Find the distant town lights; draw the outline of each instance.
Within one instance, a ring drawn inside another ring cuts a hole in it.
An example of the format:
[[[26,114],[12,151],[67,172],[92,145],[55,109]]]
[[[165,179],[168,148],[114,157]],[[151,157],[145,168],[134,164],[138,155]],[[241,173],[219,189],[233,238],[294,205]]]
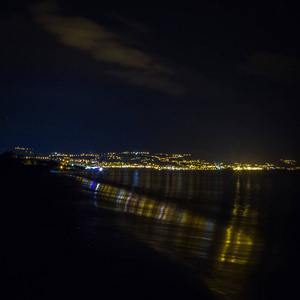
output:
[[[300,167],[296,165],[296,160],[287,159],[282,159],[280,165],[271,163],[257,164],[240,163],[230,164],[225,164],[221,162],[215,162],[211,163],[200,159],[193,159],[190,154],[177,154],[155,153],[152,154],[148,152],[130,152],[128,151],[119,153],[115,152],[96,154],[88,153],[82,153],[78,155],[74,154],[69,154],[54,152],[47,156],[41,156],[33,154],[32,148],[19,146],[14,148],[19,151],[18,155],[22,156],[25,160],[53,161],[57,162],[61,170],[72,170],[76,169],[97,170],[102,171],[109,168],[125,168],[132,169],[136,168],[141,169],[168,170],[173,171],[186,170],[195,171],[200,170],[219,171],[223,170],[244,171],[278,170],[278,169],[293,170],[299,170]]]

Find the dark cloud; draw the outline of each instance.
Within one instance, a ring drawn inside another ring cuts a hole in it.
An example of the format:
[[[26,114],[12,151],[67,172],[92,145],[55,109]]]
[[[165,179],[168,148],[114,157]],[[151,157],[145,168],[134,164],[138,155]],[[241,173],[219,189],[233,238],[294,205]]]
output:
[[[108,28],[86,18],[80,17],[68,17],[61,14],[55,1],[46,1],[33,6],[32,11],[36,22],[44,27],[49,32],[55,35],[62,44],[76,48],[87,52],[96,60],[111,65],[111,70],[105,73],[121,78],[125,78],[127,82],[152,89],[164,92],[177,97],[183,94],[183,88],[179,86],[172,77],[175,72],[161,63],[144,51],[137,48],[132,41],[133,40],[112,31]],[[136,28],[137,24],[119,16],[118,19],[132,26]]]
[[[167,93],[175,97],[181,97],[184,93],[184,89],[179,85],[174,85],[173,81],[166,76],[158,74],[156,75],[152,73],[146,72],[142,70],[137,71],[135,70],[130,71],[106,71],[105,74],[112,76],[118,77],[123,79],[127,82],[133,84],[146,87],[151,89]]]
[[[150,28],[144,24],[140,22],[129,18],[125,16],[115,12],[114,12],[109,15],[109,16],[111,19],[120,23],[130,29],[140,33],[146,35],[150,33]]]
[[[250,72],[264,77],[270,80],[286,82],[293,82],[300,78],[300,60],[297,58],[289,56],[282,54],[271,52],[256,52],[248,56],[248,60],[249,68]]]

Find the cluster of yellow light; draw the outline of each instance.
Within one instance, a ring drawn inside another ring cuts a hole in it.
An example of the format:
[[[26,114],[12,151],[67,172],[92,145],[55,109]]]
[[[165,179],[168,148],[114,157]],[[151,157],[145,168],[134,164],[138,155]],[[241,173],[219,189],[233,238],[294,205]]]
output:
[[[16,148],[15,146],[15,150],[29,151],[34,149],[32,148],[27,148],[29,147],[24,148],[26,147],[21,147],[17,146]]]
[[[92,156],[93,157],[97,156],[97,155],[90,153],[83,153],[79,156]]]
[[[249,170],[247,171],[252,170],[264,170],[264,167],[260,166],[259,167],[257,166],[252,167],[250,166],[244,166],[246,167],[242,166],[236,166],[231,168],[236,171],[245,170]]]
[[[281,161],[285,162],[284,163],[293,165],[297,162],[295,160],[285,159],[281,159]]]
[[[99,164],[104,168],[108,168],[107,169],[111,168],[115,168],[119,169],[124,168],[130,168],[134,169],[135,168],[139,168],[144,169],[144,168],[148,169],[165,170],[187,170],[187,168],[183,168],[171,166],[161,166],[154,164],[150,164],[146,165],[142,164],[135,164],[113,163],[109,163],[105,162],[107,163],[103,163]]]
[[[35,159],[42,160],[48,160],[51,159],[47,156],[36,156]]]

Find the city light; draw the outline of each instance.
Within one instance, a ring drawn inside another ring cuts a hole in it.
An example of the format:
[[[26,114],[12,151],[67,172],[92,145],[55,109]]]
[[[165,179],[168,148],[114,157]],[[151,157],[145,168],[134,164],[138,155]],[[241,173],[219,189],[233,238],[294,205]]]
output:
[[[221,162],[210,162],[200,159],[193,158],[191,154],[176,154],[141,152],[131,152],[127,151],[123,152],[93,153],[69,154],[57,152],[53,152],[49,155],[37,155],[33,154],[33,149],[28,147],[15,147],[16,153],[32,163],[33,158],[36,161],[54,161],[59,164],[59,168],[62,170],[83,169],[88,170],[96,170],[101,171],[112,168],[117,169],[142,169],[164,170],[173,171],[216,171],[229,170],[238,172],[243,171],[287,170],[298,170],[300,169],[295,160],[287,159],[281,159],[279,163],[271,163],[267,162],[262,164],[236,163],[232,164],[228,164]]]

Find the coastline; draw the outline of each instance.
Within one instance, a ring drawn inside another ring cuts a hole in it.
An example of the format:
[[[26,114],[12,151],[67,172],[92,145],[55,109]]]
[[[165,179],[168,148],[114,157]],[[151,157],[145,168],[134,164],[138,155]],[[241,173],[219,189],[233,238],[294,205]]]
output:
[[[125,297],[150,299],[182,296],[190,298],[201,297],[205,299],[213,299],[204,286],[200,282],[196,287],[182,268],[163,255],[128,237],[119,238],[121,227],[116,226],[118,222],[116,215],[110,212],[95,209],[81,203],[89,201],[89,195],[82,192],[80,185],[70,178],[49,172],[46,168],[38,168],[34,166],[19,166],[1,169],[1,182],[3,186],[2,195],[8,195],[2,204],[4,225],[2,229],[4,252],[1,275],[1,293],[5,299],[60,299],[68,297],[91,297],[96,295],[109,294],[110,299],[118,299]],[[89,238],[97,225],[96,237]]]

